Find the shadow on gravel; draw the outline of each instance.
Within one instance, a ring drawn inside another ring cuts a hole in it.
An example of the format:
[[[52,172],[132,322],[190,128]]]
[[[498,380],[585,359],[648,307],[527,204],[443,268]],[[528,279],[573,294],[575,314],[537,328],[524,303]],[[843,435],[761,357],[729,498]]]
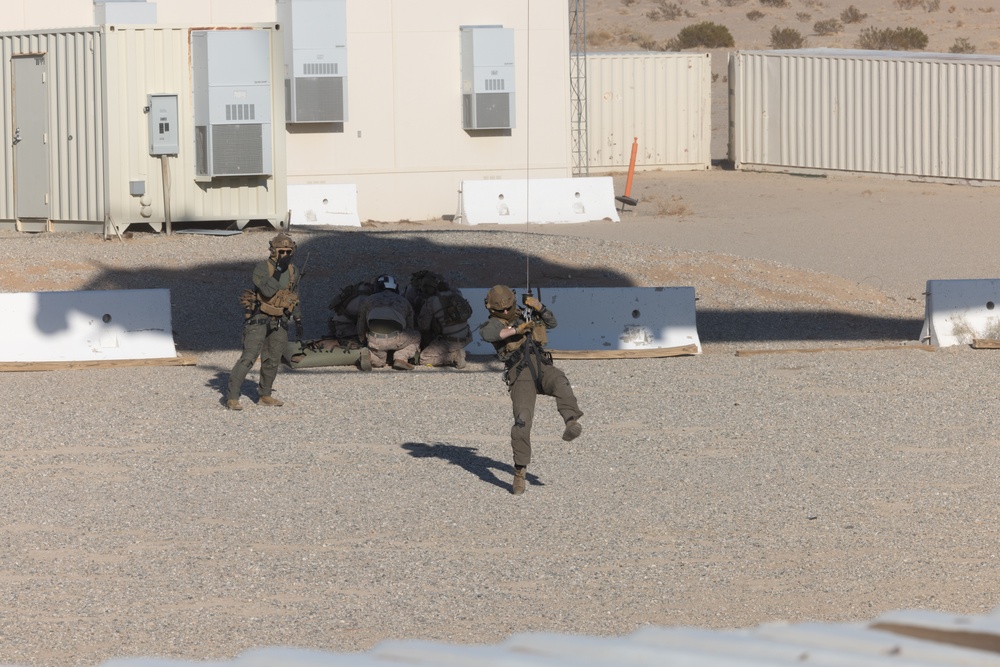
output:
[[[429,269],[444,275],[452,285],[492,286],[501,282],[523,290],[529,257],[532,286],[549,287],[600,286],[634,286],[629,276],[603,266],[580,266],[569,256],[566,263],[541,258],[530,252],[531,245],[541,243],[537,235],[523,234],[523,244],[511,231],[477,232],[477,237],[496,238],[496,245],[456,245],[435,241],[445,233],[454,238],[454,231],[387,231],[332,230],[293,232],[298,245],[294,263],[303,271],[300,291],[306,339],[327,335],[328,304],[343,286],[389,273],[405,283],[418,270]],[[267,258],[268,243],[276,231],[268,227],[249,227],[243,232],[259,237],[259,255],[174,270],[155,266],[124,270],[107,267],[81,289],[92,290],[149,289],[170,289],[175,343],[178,349],[195,353],[239,349],[243,314],[237,300],[243,290],[251,287],[251,274],[256,263]],[[486,294],[467,294],[467,298],[476,310],[471,321],[474,326],[488,317],[481,301]],[[207,237],[205,243],[214,243],[224,257],[227,237]],[[512,246],[523,245],[526,251]]]
[[[860,314],[819,310],[811,311],[699,310],[696,315],[699,337],[702,342],[802,341],[821,340],[849,341],[856,340],[917,340],[920,336],[923,320],[909,318],[868,316]]]
[[[408,442],[403,444],[402,448],[408,451],[411,456],[418,458],[438,458],[460,467],[478,477],[483,481],[508,491],[511,489],[511,483],[499,480],[493,470],[502,471],[512,479],[514,471],[512,466],[475,453],[476,449],[472,447],[450,445],[442,443],[429,444],[423,443]],[[544,485],[535,474],[527,473],[527,483],[536,486]]]
[[[490,231],[476,230],[477,244],[455,244],[456,230],[374,231],[353,229],[293,231],[298,245],[295,261],[302,272],[301,295],[306,340],[327,335],[328,304],[342,287],[388,272],[405,283],[415,271],[428,268],[444,275],[453,285],[487,287],[501,282],[522,291],[528,271],[533,287],[635,287],[632,276],[600,264],[600,255],[591,260],[572,252],[572,238],[556,247],[552,238],[506,230]],[[269,241],[276,232],[267,226],[245,228],[244,233],[258,238],[259,255],[245,256],[246,244],[229,244],[233,250],[227,255],[227,237],[208,237],[202,240],[224,260],[188,268],[140,267],[128,270],[107,267],[81,288],[89,290],[170,289],[174,341],[179,351],[192,354],[240,350],[243,314],[237,300],[240,293],[249,286],[253,266],[267,257]],[[698,334],[704,342],[718,342],[840,340],[916,340],[923,322],[916,319],[868,316],[834,311],[770,311],[697,309]],[[481,304],[485,294],[465,294],[475,310],[470,322],[474,327],[487,318],[487,312]],[[547,257],[558,254],[557,260],[540,257],[531,251],[544,243]]]

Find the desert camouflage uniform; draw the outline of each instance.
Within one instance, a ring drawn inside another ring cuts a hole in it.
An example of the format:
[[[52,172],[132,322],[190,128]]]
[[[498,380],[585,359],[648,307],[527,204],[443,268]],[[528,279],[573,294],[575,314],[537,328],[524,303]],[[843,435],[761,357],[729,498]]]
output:
[[[279,316],[270,316],[257,309],[245,323],[242,334],[243,352],[230,373],[228,385],[228,399],[233,402],[240,398],[242,384],[257,358],[261,357],[260,378],[258,388],[260,396],[270,396],[281,358],[288,341],[289,315],[297,320],[301,317],[299,305],[297,303],[289,314]],[[275,260],[269,259],[256,265],[252,276],[253,286],[263,301],[270,300],[279,290],[289,290],[297,295],[298,291],[297,276],[299,272],[290,265],[289,269],[274,277]]]
[[[419,360],[422,365],[439,366],[453,364],[460,368],[465,366],[465,347],[472,341],[472,334],[467,321],[448,324],[445,306],[446,300],[453,294],[461,298],[463,294],[456,288],[450,288],[426,299],[418,315],[417,326],[424,340],[428,341],[421,350]]]
[[[583,415],[569,381],[563,371],[553,365],[549,354],[541,348],[541,344],[532,342],[539,354],[527,353],[526,336],[517,334],[504,339],[500,335],[501,330],[508,327],[516,328],[525,321],[523,312],[517,308],[517,313],[510,321],[493,316],[480,326],[480,334],[484,340],[494,345],[498,355],[507,368],[505,376],[512,403],[514,423],[511,429],[511,442],[515,466],[523,468],[530,464],[532,451],[530,436],[538,393],[555,397],[557,410],[567,424]],[[553,329],[558,325],[554,314],[546,308],[538,314],[547,329]]]
[[[408,361],[416,355],[419,349],[420,335],[414,327],[414,313],[411,305],[405,298],[394,292],[386,290],[367,297],[361,302],[358,311],[357,334],[362,343],[366,343],[371,353],[371,364],[373,368],[383,367],[387,364],[388,352],[393,351],[395,360]]]

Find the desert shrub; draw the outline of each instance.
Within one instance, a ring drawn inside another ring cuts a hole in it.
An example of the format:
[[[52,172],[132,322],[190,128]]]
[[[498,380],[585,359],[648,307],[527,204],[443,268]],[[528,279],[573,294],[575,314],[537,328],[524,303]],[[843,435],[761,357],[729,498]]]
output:
[[[965,38],[957,38],[949,50],[951,53],[964,54],[972,54],[976,52],[976,47]]]
[[[867,14],[863,13],[853,5],[852,5],[841,12],[840,19],[846,24],[860,23],[862,21],[867,18]]]
[[[813,27],[815,34],[823,36],[836,34],[841,32],[843,27],[840,21],[834,18],[822,20],[815,23]]]
[[[598,29],[600,30],[588,31],[586,37],[587,44],[593,47],[599,47],[604,46],[614,41],[614,36],[609,31],[602,29]]]
[[[805,40],[801,34],[796,30],[792,28],[779,28],[776,26],[772,28],[770,35],[770,45],[772,49],[798,49],[805,47]]]
[[[940,0],[924,0],[923,4],[924,8],[927,12],[934,12],[939,10],[940,6]]]
[[[779,8],[788,6],[788,0],[759,0],[760,4],[764,6],[773,7],[779,7]]]
[[[649,51],[660,51],[665,50],[659,42],[649,37],[642,37],[637,43],[642,50]]]
[[[744,4],[750,0],[719,0],[719,5],[726,7],[735,7]]]
[[[923,0],[894,0],[894,3],[897,8],[906,10],[915,8],[922,4]]]
[[[659,0],[655,9],[647,12],[646,16],[652,20],[656,21],[663,20],[675,20],[685,13],[678,4],[664,0]]]
[[[668,41],[664,50],[678,51],[690,48],[719,48],[736,46],[729,30],[724,26],[710,22],[703,22],[683,28],[676,37]]]
[[[811,20],[811,14],[804,12],[799,12],[795,15],[800,22],[807,22]]]
[[[624,6],[629,7],[633,6],[633,5],[637,4],[638,0],[621,0],[621,2]]]
[[[755,9],[750,11],[746,14],[746,18],[751,21],[755,21],[760,19],[766,15],[764,13]]]
[[[921,29],[910,27],[904,28],[898,27],[894,29],[879,29],[871,27],[862,30],[856,43],[857,48],[872,50],[904,50],[908,51],[925,49],[928,42],[928,36]]]

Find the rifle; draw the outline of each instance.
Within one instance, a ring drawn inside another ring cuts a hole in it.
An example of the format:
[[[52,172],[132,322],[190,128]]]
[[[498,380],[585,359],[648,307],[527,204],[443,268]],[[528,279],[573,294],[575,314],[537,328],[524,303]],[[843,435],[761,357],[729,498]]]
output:
[[[541,318],[540,314],[533,309],[527,306],[527,299],[533,296],[533,292],[529,286],[524,294],[522,294],[522,303],[524,307],[526,321],[534,323],[534,325],[527,334],[529,338],[532,338],[541,345],[547,344],[547,330],[545,325]],[[538,300],[541,301],[541,289],[539,286],[538,291]]]

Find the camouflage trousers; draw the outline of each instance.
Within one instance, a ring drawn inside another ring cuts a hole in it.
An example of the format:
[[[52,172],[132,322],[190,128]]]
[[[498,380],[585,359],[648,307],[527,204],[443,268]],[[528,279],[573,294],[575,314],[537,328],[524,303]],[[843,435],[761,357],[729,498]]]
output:
[[[272,392],[273,385],[281,358],[288,341],[287,319],[258,315],[245,322],[242,334],[243,352],[230,373],[228,387],[228,400],[236,400],[240,398],[242,384],[259,355],[261,359],[260,380],[258,387],[260,396],[269,396]]]
[[[410,329],[405,329],[396,333],[380,335],[369,332],[367,336],[367,346],[371,353],[372,368],[379,368],[387,365],[388,352],[394,352],[394,359],[411,360],[417,353],[419,348],[420,336],[417,331]]]
[[[471,338],[463,340],[451,340],[443,338],[436,338],[420,351],[419,360],[421,365],[436,366],[443,366],[448,365],[456,361],[460,352],[471,342]]]
[[[543,395],[551,396],[556,399],[556,408],[564,421],[582,416],[573,390],[564,372],[553,365],[540,363],[536,358],[531,358],[518,370],[511,369],[508,373],[508,386],[512,403],[514,423],[511,429],[511,442],[515,466],[526,466],[530,463],[532,451],[530,437],[537,397],[539,393],[532,372],[533,368]]]

